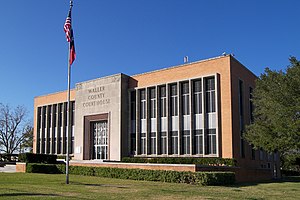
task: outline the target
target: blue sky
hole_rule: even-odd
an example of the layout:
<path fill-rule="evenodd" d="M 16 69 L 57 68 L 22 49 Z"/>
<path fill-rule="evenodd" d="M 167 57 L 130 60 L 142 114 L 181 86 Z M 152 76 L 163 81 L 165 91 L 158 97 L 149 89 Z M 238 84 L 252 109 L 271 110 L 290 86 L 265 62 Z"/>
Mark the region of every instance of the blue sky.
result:
<path fill-rule="evenodd" d="M 234 53 L 237 59 L 257 75 L 261 74 L 266 66 L 276 70 L 283 69 L 289 64 L 288 60 L 289 56 L 296 56 L 300 60 L 300 22 L 299 13 L 300 1 L 296 0 L 242 0 L 212 0 L 208 1 L 198 0 L 74 0 L 73 15 L 73 24 L 77 57 L 72 67 L 72 80 L 71 87 L 75 87 L 75 83 L 121 72 L 126 74 L 131 75 L 171 66 L 182 64 L 184 56 L 189 56 L 189 61 L 195 61 L 221 55 L 223 52 Z M 12 106 L 23 105 L 29 110 L 29 117 L 33 118 L 33 97 L 67 89 L 67 63 L 68 47 L 63 30 L 63 26 L 69 7 L 69 0 L 14 0 L 0 0 L 0 102 Z"/>

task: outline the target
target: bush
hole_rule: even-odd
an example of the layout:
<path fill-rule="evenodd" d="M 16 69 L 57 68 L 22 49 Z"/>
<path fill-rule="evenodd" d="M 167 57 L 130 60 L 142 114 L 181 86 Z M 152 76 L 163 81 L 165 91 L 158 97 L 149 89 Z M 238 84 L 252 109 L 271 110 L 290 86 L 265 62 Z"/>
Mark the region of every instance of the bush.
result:
<path fill-rule="evenodd" d="M 26 166 L 26 172 L 29 173 L 38 173 L 55 174 L 62 174 L 64 173 L 63 169 L 66 169 L 63 166 L 54 164 L 45 164 L 31 163 L 27 163 Z"/>
<path fill-rule="evenodd" d="M 131 163 L 152 163 L 171 164 L 197 164 L 201 165 L 220 166 L 236 166 L 236 162 L 234 159 L 226 158 L 194 158 L 188 157 L 190 158 L 180 157 L 169 157 L 153 158 L 133 157 L 124 157 L 122 160 L 122 162 Z"/>
<path fill-rule="evenodd" d="M 41 163 L 50 164 L 54 164 L 56 163 L 57 155 L 51 155 L 41 154 L 25 153 L 20 153 L 18 159 L 20 162 L 31 163 Z"/>
<path fill-rule="evenodd" d="M 153 170 L 133 169 L 115 168 L 97 167 L 69 166 L 69 173 L 71 174 L 82 175 L 102 177 L 110 178 L 129 179 L 134 180 L 155 181 L 177 183 L 182 183 L 202 185 L 229 185 L 235 183 L 235 174 L 232 172 L 183 172 L 173 171 Z M 57 165 L 33 164 L 29 163 L 27 166 L 26 172 L 31 173 L 56 173 L 60 174 L 65 173 L 65 165 Z"/>

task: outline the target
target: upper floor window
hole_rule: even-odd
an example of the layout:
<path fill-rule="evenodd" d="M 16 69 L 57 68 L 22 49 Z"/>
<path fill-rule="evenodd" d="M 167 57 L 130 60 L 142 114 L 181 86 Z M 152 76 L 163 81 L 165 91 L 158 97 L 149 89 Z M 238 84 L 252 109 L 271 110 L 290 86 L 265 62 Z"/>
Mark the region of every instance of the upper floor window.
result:
<path fill-rule="evenodd" d="M 215 90 L 215 77 L 208 77 L 210 78 L 206 78 L 206 107 L 206 111 L 207 113 L 211 113 L 216 111 L 216 107 Z"/>
<path fill-rule="evenodd" d="M 177 84 L 172 84 L 170 87 L 170 99 L 171 103 L 170 101 L 171 106 L 170 104 L 171 108 L 171 116 L 177 116 L 178 114 L 178 101 L 177 88 Z"/>

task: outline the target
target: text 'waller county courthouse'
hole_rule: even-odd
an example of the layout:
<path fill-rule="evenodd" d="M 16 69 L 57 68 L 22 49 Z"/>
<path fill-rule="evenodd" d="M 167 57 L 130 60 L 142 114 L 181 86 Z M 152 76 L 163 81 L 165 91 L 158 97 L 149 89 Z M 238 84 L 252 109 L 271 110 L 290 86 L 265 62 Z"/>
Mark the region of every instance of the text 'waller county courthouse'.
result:
<path fill-rule="evenodd" d="M 114 75 L 78 83 L 75 89 L 71 91 L 71 122 L 72 128 L 71 135 L 67 136 L 67 91 L 36 97 L 34 101 L 34 153 L 65 155 L 68 137 L 70 137 L 70 151 L 75 161 L 119 161 L 124 157 L 209 157 L 232 158 L 237 160 L 238 167 L 245 169 L 254 170 L 258 173 L 269 170 L 276 177 L 279 170 L 279 159 L 278 154 L 268 154 L 261 150 L 254 150 L 242 137 L 245 126 L 253 120 L 252 92 L 255 85 L 256 76 L 231 55 L 226 55 L 136 75 L 130 76 L 121 73 Z"/>

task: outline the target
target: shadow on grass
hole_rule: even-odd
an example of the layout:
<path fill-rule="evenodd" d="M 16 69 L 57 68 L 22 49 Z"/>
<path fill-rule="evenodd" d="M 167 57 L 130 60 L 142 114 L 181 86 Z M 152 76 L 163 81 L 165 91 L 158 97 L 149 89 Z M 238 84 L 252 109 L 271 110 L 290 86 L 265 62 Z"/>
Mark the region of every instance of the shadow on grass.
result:
<path fill-rule="evenodd" d="M 24 196 L 42 196 L 53 197 L 57 197 L 61 195 L 51 194 L 35 193 L 19 192 L 21 193 L 12 193 L 0 194 L 0 197 L 9 197 Z"/>
<path fill-rule="evenodd" d="M 127 186 L 111 185 L 101 184 L 91 184 L 87 183 L 73 182 L 74 181 L 70 182 L 70 184 L 75 185 L 91 186 L 94 187 L 106 187 L 121 188 L 130 188 Z"/>
<path fill-rule="evenodd" d="M 288 177 L 284 177 L 281 179 L 276 179 L 265 181 L 250 182 L 242 183 L 237 183 L 234 185 L 228 186 L 231 187 L 238 187 L 236 188 L 240 187 L 255 186 L 261 184 L 279 183 L 300 183 L 300 176 L 290 176 Z"/>

